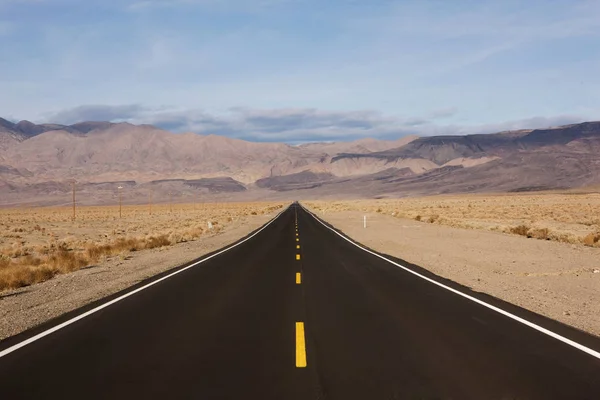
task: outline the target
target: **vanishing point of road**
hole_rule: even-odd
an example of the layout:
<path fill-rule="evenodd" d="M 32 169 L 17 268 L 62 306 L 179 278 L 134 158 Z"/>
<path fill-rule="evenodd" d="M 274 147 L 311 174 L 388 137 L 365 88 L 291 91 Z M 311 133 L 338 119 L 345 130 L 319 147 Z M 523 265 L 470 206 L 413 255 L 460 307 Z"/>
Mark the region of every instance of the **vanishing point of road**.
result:
<path fill-rule="evenodd" d="M 230 247 L 209 255 L 0 343 L 0 399 L 11 399 L 449 399 L 600 399 L 600 339 L 433 275 L 419 267 L 360 248 L 295 203 L 267 225 Z"/>

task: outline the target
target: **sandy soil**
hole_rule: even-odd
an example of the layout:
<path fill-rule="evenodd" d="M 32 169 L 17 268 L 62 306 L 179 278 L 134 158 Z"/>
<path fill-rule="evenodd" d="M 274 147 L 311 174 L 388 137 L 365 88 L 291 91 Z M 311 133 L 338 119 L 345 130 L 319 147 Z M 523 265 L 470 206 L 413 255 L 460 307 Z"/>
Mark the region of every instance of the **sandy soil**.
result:
<path fill-rule="evenodd" d="M 539 240 L 496 232 L 451 227 L 395 217 L 375 212 L 347 211 L 317 211 L 319 216 L 359 242 L 373 249 L 405 260 L 427 269 L 438 275 L 469 287 L 476 291 L 483 292 L 596 335 L 600 337 L 600 249 L 573 244 Z M 367 215 L 367 229 L 363 228 L 363 215 Z"/>
<path fill-rule="evenodd" d="M 350 211 L 373 212 L 454 227 L 518 234 L 535 238 L 596 247 L 600 247 L 600 193 L 591 190 L 581 193 L 574 191 L 562 193 L 544 192 L 533 193 L 449 195 L 409 198 L 375 200 L 371 199 L 336 201 L 312 201 L 305 204 L 319 211 Z"/>
<path fill-rule="evenodd" d="M 89 303 L 119 291 L 157 274 L 175 267 L 234 242 L 262 225 L 275 216 L 276 210 L 264 215 L 242 217 L 228 224 L 217 233 L 205 236 L 196 241 L 180 243 L 173 246 L 139 251 L 109 258 L 93 267 L 80 270 L 72 273 L 59 275 L 48 281 L 15 290 L 0 292 L 0 339 L 4 339 Z"/>

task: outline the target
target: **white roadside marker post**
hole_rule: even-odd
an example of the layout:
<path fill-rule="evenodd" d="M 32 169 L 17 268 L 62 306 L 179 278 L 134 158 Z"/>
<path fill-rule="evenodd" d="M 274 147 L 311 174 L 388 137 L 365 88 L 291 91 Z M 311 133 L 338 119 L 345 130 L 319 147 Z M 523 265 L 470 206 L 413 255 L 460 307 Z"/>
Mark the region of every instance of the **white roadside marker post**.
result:
<path fill-rule="evenodd" d="M 367 226 L 367 221 L 366 214 L 363 218 L 363 227 L 366 228 Z"/>

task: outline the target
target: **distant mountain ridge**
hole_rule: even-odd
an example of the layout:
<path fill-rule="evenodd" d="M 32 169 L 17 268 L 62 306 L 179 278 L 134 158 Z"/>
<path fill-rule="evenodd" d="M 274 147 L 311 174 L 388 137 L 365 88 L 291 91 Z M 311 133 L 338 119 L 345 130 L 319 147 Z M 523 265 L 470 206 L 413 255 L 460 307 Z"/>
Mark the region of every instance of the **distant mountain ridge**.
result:
<path fill-rule="evenodd" d="M 311 143 L 294 146 L 282 143 L 258 143 L 225 137 L 190 133 L 174 134 L 149 125 L 90 121 L 70 125 L 52 124 L 36 124 L 26 121 L 16 123 L 0 118 L 0 204 L 12 204 L 39 194 L 45 202 L 56 203 L 68 188 L 63 182 L 75 178 L 89 192 L 93 201 L 104 202 L 106 197 L 114 197 L 114 182 L 124 182 L 142 198 L 146 190 L 156 190 L 157 196 L 169 192 L 187 196 L 216 196 L 236 198 L 303 197 L 370 197 L 482 191 L 519 191 L 540 188 L 569 188 L 600 183 L 600 122 L 588 122 L 547 129 L 536 129 L 463 136 L 404 137 L 394 141 L 363 139 L 351 142 Z"/>

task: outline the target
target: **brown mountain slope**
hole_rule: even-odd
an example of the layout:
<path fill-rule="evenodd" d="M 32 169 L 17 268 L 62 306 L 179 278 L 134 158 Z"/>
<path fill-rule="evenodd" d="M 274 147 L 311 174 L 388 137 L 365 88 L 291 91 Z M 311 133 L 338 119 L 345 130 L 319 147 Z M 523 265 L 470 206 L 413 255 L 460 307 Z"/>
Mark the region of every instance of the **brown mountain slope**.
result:
<path fill-rule="evenodd" d="M 0 118 L 0 180 L 3 189 L 0 204 L 14 204 L 25 198 L 41 197 L 35 201 L 58 202 L 69 190 L 68 179 L 76 179 L 84 192 L 99 202 L 114 198 L 116 185 L 127 183 L 128 191 L 144 202 L 151 190 L 159 200 L 169 193 L 178 193 L 183 198 L 195 198 L 199 195 L 223 198 L 308 197 L 362 197 L 488 191 L 515 191 L 584 186 L 600 183 L 600 122 L 591 122 L 541 130 L 525 130 L 486 135 L 424 137 L 408 137 L 393 141 L 362 139 L 354 142 L 312 143 L 296 146 L 280 143 L 257 143 L 213 135 L 175 134 L 147 125 L 132 125 L 127 123 L 87 122 L 67 126 L 52 124 L 37 125 L 24 121 L 16 124 Z"/>
<path fill-rule="evenodd" d="M 359 149 L 366 152 L 367 147 L 377 149 L 393 147 L 412 140 L 412 138 L 380 143 L 372 139 L 357 142 L 295 146 L 278 143 L 256 143 L 214 135 L 174 134 L 146 125 L 137 126 L 125 123 L 116 124 L 102 123 L 82 123 L 73 125 L 68 130 L 57 130 L 45 132 L 18 143 L 14 141 L 4 147 L 1 155 L 13 168 L 30 170 L 34 175 L 34 180 L 39 181 L 62 179 L 66 176 L 94 182 L 130 179 L 142 181 L 172 178 L 192 178 L 226 176 L 248 184 L 265 177 L 292 174 L 308 169 L 313 169 L 317 172 L 329 173 L 333 169 L 338 176 L 362 174 L 363 165 L 339 167 L 331 164 L 332 150 L 339 148 Z M 376 167 L 365 171 L 371 172 L 382 168 Z"/>

